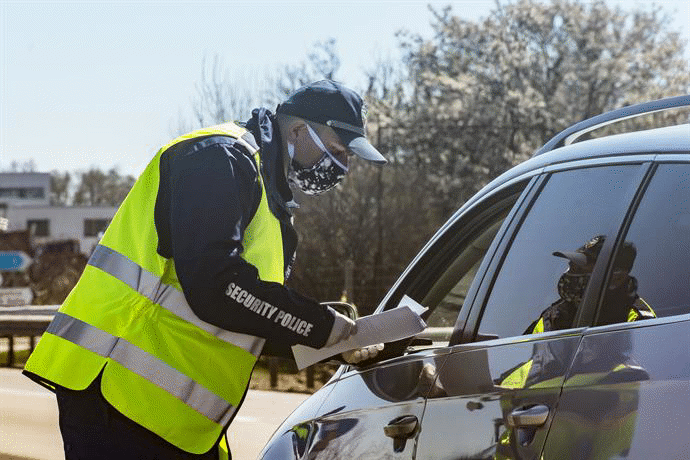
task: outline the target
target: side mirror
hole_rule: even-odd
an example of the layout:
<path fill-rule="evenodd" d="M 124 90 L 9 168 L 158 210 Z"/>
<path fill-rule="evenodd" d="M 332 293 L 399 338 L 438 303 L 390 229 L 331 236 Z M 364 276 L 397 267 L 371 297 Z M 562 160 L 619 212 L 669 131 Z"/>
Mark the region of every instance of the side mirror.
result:
<path fill-rule="evenodd" d="M 321 304 L 332 308 L 339 313 L 344 315 L 353 320 L 355 320 L 359 317 L 357 309 L 355 306 L 345 302 L 335 301 L 330 301 L 328 302 L 321 302 Z"/>

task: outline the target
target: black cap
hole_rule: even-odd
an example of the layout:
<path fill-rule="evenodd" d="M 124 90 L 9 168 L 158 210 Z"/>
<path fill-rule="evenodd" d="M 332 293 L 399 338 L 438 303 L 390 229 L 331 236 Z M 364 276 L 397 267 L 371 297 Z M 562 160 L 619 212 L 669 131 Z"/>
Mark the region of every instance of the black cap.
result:
<path fill-rule="evenodd" d="M 602 248 L 606 238 L 604 235 L 598 235 L 573 252 L 557 251 L 552 253 L 555 256 L 565 258 L 574 265 L 580 267 L 585 267 L 594 264 Z M 636 249 L 634 244 L 630 242 L 624 242 L 619 251 L 614 263 L 614 268 L 620 269 L 629 272 L 632 268 L 636 255 Z"/>
<path fill-rule="evenodd" d="M 603 246 L 606 237 L 602 235 L 598 235 L 593 238 L 582 246 L 578 248 L 573 252 L 559 251 L 553 252 L 554 256 L 565 258 L 569 260 L 569 262 L 578 267 L 585 267 L 589 264 L 593 265 L 595 263 L 600 251 Z"/>
<path fill-rule="evenodd" d="M 302 87 L 296 91 L 284 102 L 278 105 L 276 112 L 294 116 L 321 124 L 329 126 L 335 131 L 343 142 L 353 153 L 362 158 L 382 165 L 387 162 L 384 156 L 366 140 L 365 133 L 366 111 L 361 97 L 355 92 L 336 82 L 329 80 L 321 80 Z"/>

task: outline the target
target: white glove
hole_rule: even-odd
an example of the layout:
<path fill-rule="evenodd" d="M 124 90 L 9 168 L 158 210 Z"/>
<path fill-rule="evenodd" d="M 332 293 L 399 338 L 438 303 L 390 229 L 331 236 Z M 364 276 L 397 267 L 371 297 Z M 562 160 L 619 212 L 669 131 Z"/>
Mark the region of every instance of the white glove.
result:
<path fill-rule="evenodd" d="M 355 334 L 357 329 L 355 321 L 337 312 L 329 307 L 329 308 L 335 317 L 331 332 L 324 346 L 325 347 L 331 346 L 341 341 L 348 339 L 351 335 Z"/>
<path fill-rule="evenodd" d="M 365 360 L 372 359 L 378 355 L 378 353 L 384 349 L 384 344 L 382 343 L 377 344 L 355 349 L 341 354 L 344 361 L 350 364 L 356 364 L 360 362 Z"/>

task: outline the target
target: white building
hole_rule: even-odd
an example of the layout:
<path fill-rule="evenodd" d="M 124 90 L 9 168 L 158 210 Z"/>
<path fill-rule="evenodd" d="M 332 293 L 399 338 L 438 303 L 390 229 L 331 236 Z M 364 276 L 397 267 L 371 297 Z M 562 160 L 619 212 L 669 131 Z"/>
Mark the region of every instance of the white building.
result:
<path fill-rule="evenodd" d="M 35 245 L 52 241 L 65 240 L 78 240 L 81 252 L 88 255 L 99 240 L 99 234 L 106 228 L 118 207 L 50 206 L 50 173 L 0 173 L 0 221 L 3 217 L 8 231 L 30 230 Z"/>
<path fill-rule="evenodd" d="M 38 173 L 29 172 L 25 173 L 0 173 L 0 212 L 10 206 L 41 205 L 49 205 L 50 201 L 51 181 L 49 173 Z"/>

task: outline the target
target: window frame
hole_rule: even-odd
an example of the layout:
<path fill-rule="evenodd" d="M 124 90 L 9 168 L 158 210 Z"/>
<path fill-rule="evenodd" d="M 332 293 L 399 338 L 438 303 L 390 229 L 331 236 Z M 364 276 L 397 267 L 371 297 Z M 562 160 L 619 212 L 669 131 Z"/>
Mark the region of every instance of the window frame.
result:
<path fill-rule="evenodd" d="M 595 304 L 591 316 L 591 321 L 589 325 L 593 328 L 614 328 L 624 326 L 634 327 L 647 325 L 650 320 L 656 323 L 663 320 L 670 320 L 674 322 L 673 318 L 689 317 L 690 313 L 661 317 L 639 322 L 627 323 L 623 322 L 619 323 L 598 325 L 603 308 L 606 294 L 606 287 L 613 271 L 614 257 L 625 240 L 641 204 L 661 165 L 678 164 L 690 165 L 687 156 L 680 157 L 676 154 L 671 157 L 662 157 L 653 162 L 649 162 L 646 174 L 630 206 L 618 233 L 615 243 L 607 254 L 607 264 L 603 267 L 597 290 L 592 293 L 592 300 Z M 606 248 L 606 246 L 602 248 L 602 253 Z"/>
<path fill-rule="evenodd" d="M 40 238 L 51 237 L 51 231 L 50 226 L 51 220 L 47 218 L 42 218 L 40 219 L 27 219 L 26 223 L 26 227 L 32 236 Z M 35 226 L 36 229 L 38 229 L 39 225 L 43 225 L 44 223 L 46 231 L 45 234 L 36 232 L 37 233 L 32 233 L 32 226 Z"/>
<path fill-rule="evenodd" d="M 486 222 L 499 211 L 507 208 L 508 212 L 489 247 L 468 290 L 467 295 L 458 313 L 449 342 L 440 348 L 454 346 L 457 337 L 461 336 L 478 286 L 484 278 L 486 269 L 493 258 L 498 245 L 514 217 L 517 210 L 532 190 L 541 169 L 517 177 L 497 187 L 475 202 L 467 209 L 450 218 L 430 240 L 415 258 L 377 308 L 377 312 L 388 310 L 396 307 L 405 294 L 419 297 L 418 293 L 434 284 L 441 273 L 447 269 L 456 254 L 478 235 L 476 230 L 485 228 Z M 426 348 L 439 348 L 437 344 Z"/>
<path fill-rule="evenodd" d="M 486 272 L 471 307 L 462 335 L 458 337 L 455 344 L 481 342 L 482 338 L 477 336 L 484 311 L 508 252 L 524 221 L 541 195 L 548 180 L 553 174 L 570 170 L 578 170 L 611 166 L 638 165 L 639 169 L 631 184 L 631 189 L 621 202 L 619 215 L 613 218 L 610 232 L 613 238 L 608 238 L 601 250 L 572 328 L 563 330 L 543 333 L 556 336 L 570 334 L 576 330 L 592 326 L 594 322 L 594 316 L 600 305 L 608 268 L 612 264 L 611 257 L 623 233 L 623 229 L 630 217 L 634 206 L 638 203 L 650 179 L 654 154 L 603 158 L 593 160 L 580 160 L 549 166 L 537 177 L 532 192 L 522 204 L 520 208 L 515 210 L 516 214 L 509 228 L 506 228 L 502 236 L 502 240 Z M 524 341 L 524 335 L 494 339 L 500 341 L 514 341 L 516 337 Z"/>
<path fill-rule="evenodd" d="M 106 218 L 84 218 L 83 223 L 83 236 L 89 238 L 98 237 L 99 232 L 104 232 L 110 224 L 112 219 Z M 105 222 L 105 225 L 103 229 L 95 232 L 94 234 L 87 233 L 87 224 L 92 224 L 95 228 L 95 223 Z"/>

